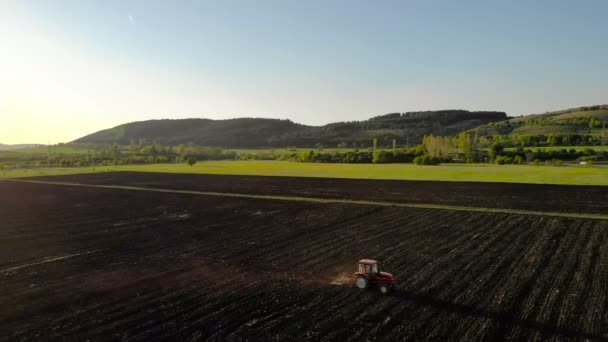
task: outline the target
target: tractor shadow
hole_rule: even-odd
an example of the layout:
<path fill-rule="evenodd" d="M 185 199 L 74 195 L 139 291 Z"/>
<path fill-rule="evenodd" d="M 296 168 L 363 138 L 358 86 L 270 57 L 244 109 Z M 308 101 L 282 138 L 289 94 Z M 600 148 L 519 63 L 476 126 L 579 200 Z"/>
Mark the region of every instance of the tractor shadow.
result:
<path fill-rule="evenodd" d="M 469 317 L 484 318 L 499 322 L 499 326 L 498 331 L 505 331 L 504 328 L 518 327 L 535 330 L 546 336 L 557 336 L 576 339 L 597 340 L 607 340 L 608 335 L 592 334 L 574 329 L 561 327 L 551 324 L 515 317 L 515 313 L 491 311 L 478 306 L 456 303 L 446 300 L 436 298 L 431 295 L 423 294 L 396 288 L 391 291 L 387 296 L 397 301 L 390 306 L 393 307 L 407 303 L 422 307 L 430 307 L 439 311 L 443 311 Z M 499 335 L 494 337 L 500 338 Z"/>

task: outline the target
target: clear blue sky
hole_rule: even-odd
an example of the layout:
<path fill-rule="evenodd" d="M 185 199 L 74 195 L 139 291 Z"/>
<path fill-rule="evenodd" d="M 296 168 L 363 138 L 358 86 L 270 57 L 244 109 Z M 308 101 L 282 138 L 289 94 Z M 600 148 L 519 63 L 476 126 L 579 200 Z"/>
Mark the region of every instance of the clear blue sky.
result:
<path fill-rule="evenodd" d="M 126 122 L 156 118 L 206 117 L 210 118 L 255 117 L 287 118 L 306 124 L 365 119 L 378 114 L 433 109 L 505 110 L 511 116 L 608 102 L 608 1 L 450 1 L 147 1 L 44 1 L 0 0 L 0 143 L 39 143 L 68 141 L 89 133 Z"/>

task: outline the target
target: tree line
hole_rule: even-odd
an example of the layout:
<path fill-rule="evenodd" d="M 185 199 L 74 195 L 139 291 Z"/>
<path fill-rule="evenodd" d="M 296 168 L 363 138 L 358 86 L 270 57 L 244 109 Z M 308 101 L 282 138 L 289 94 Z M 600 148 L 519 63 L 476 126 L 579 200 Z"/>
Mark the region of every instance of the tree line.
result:
<path fill-rule="evenodd" d="M 587 148 L 583 150 L 572 149 L 546 150 L 541 147 L 535 148 L 526 148 L 520 147 L 506 151 L 506 146 L 495 141 L 490 147 L 473 133 L 463 132 L 455 136 L 447 136 L 425 135 L 421 144 L 410 147 L 399 145 L 397 140 L 393 139 L 390 144 L 391 148 L 380 147 L 378 139 L 372 139 L 370 148 L 339 151 L 326 150 L 321 146 L 305 150 L 262 150 L 245 152 L 219 148 L 187 145 L 164 146 L 156 142 L 149 143 L 144 139 L 132 139 L 129 145 L 121 146 L 117 144 L 105 145 L 87 145 L 76 153 L 53 152 L 52 148 L 46 153 L 20 153 L 0 154 L 0 168 L 35 167 L 68 167 L 107 166 L 132 164 L 179 163 L 194 165 L 197 161 L 216 160 L 276 160 L 297 162 L 336 163 L 415 163 L 421 165 L 434 165 L 451 162 L 508 164 L 541 163 L 569 160 L 577 160 L 590 162 L 608 160 L 608 152 Z"/>

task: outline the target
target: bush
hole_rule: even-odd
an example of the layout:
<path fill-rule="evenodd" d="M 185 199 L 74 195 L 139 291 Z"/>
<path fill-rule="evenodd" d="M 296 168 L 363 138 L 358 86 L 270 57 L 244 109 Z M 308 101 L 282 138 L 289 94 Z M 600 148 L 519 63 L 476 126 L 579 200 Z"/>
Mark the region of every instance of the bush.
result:
<path fill-rule="evenodd" d="M 425 149 L 423 145 L 419 145 L 412 147 L 407 150 L 407 153 L 416 156 L 420 156 L 424 155 L 425 151 Z"/>
<path fill-rule="evenodd" d="M 375 163 L 380 163 L 380 151 L 376 149 L 374 149 L 372 155 L 372 163 L 377 164 Z"/>
<path fill-rule="evenodd" d="M 589 148 L 585 148 L 582 152 L 583 155 L 588 156 L 592 156 L 596 154 L 595 150 Z"/>
<path fill-rule="evenodd" d="M 440 158 L 427 155 L 422 155 L 424 156 L 418 156 L 413 159 L 413 162 L 417 165 L 439 165 L 441 162 Z"/>
<path fill-rule="evenodd" d="M 549 160 L 545 161 L 545 165 L 547 166 L 551 166 L 560 167 L 563 165 L 563 161 L 558 159 L 551 159 L 553 160 Z"/>
<path fill-rule="evenodd" d="M 498 156 L 503 153 L 504 149 L 504 147 L 500 144 L 496 143 L 492 145 L 491 150 L 491 154 L 495 156 Z"/>
<path fill-rule="evenodd" d="M 186 162 L 187 165 L 192 166 L 195 164 L 196 164 L 197 160 L 194 158 L 188 158 Z"/>
<path fill-rule="evenodd" d="M 501 165 L 509 164 L 513 163 L 513 158 L 506 156 L 498 156 L 497 158 L 496 156 L 495 162 L 496 164 Z"/>
<path fill-rule="evenodd" d="M 300 161 L 303 162 L 312 162 L 316 161 L 320 154 L 312 150 L 311 150 L 307 152 L 302 152 L 300 155 Z"/>

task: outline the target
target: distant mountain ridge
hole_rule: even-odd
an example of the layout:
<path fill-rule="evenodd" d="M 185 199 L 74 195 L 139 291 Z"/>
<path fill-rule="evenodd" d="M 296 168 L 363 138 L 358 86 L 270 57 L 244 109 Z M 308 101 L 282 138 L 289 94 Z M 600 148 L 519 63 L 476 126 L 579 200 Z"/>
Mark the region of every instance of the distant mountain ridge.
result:
<path fill-rule="evenodd" d="M 424 134 L 451 135 L 479 126 L 508 119 L 506 113 L 493 111 L 439 110 L 433 111 L 394 113 L 378 116 L 362 121 L 340 122 L 319 126 L 309 126 L 296 123 L 289 120 L 257 118 L 241 118 L 221 120 L 201 119 L 171 119 L 140 121 L 121 125 L 85 136 L 74 141 L 76 143 L 116 143 L 124 145 L 144 139 L 166 145 L 189 144 L 228 148 L 263 148 L 312 147 L 322 145 L 326 147 L 368 147 L 374 138 L 378 139 L 380 145 L 389 146 L 395 138 L 399 145 L 420 143 Z"/>

